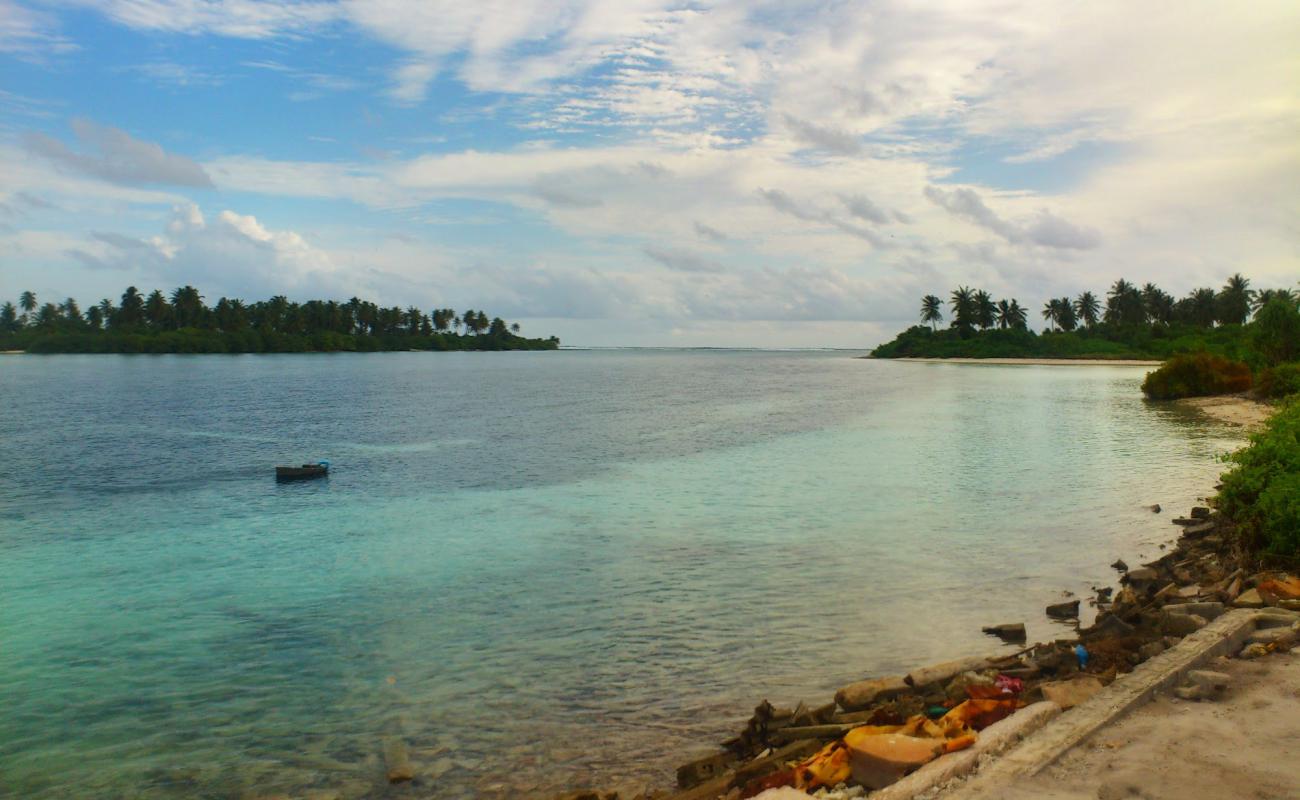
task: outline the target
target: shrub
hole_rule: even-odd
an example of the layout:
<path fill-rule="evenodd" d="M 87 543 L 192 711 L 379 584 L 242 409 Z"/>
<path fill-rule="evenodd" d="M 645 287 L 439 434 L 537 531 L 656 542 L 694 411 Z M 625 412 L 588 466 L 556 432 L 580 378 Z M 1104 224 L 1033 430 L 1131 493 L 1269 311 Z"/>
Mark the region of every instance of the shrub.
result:
<path fill-rule="evenodd" d="M 1227 460 L 1235 465 L 1223 478 L 1217 502 L 1221 511 L 1236 523 L 1246 545 L 1280 557 L 1300 557 L 1300 399 L 1291 402 L 1273 416 L 1262 431 L 1253 435 L 1249 446 L 1228 456 Z"/>
<path fill-rule="evenodd" d="M 1175 356 L 1147 375 L 1142 385 L 1142 391 L 1149 398 L 1159 400 L 1242 392 L 1250 389 L 1252 385 L 1251 370 L 1246 364 L 1201 352 L 1194 354 Z"/>
<path fill-rule="evenodd" d="M 1274 365 L 1300 358 L 1300 313 L 1295 304 L 1279 299 L 1274 299 L 1259 311 L 1254 322 L 1250 327 L 1250 344 L 1263 360 L 1266 365 Z"/>
<path fill-rule="evenodd" d="M 1263 369 L 1256 379 L 1256 391 L 1262 398 L 1281 398 L 1300 393 L 1300 361 Z"/>

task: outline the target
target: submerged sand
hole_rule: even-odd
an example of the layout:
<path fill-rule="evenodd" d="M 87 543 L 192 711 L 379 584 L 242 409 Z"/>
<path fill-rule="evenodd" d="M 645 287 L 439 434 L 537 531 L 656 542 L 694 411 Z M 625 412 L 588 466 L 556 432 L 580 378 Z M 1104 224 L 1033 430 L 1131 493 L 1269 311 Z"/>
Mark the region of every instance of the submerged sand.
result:
<path fill-rule="evenodd" d="M 1031 358 L 930 358 L 908 357 L 889 360 L 928 363 L 987 364 L 1004 365 L 1038 365 L 1061 366 L 1158 366 L 1163 362 L 1157 360 L 1119 359 L 1083 359 Z"/>
<path fill-rule="evenodd" d="M 1174 402 L 1195 410 L 1220 422 L 1243 427 L 1249 430 L 1258 430 L 1276 409 L 1272 405 L 1254 400 L 1244 395 L 1232 395 L 1186 398 Z"/>
<path fill-rule="evenodd" d="M 1234 680 L 1220 701 L 1190 702 L 1163 696 L 1117 722 L 1102 729 L 1037 776 L 1009 787 L 1003 796 L 1009 800 L 1120 800 L 1204 799 L 1295 798 L 1300 790 L 1300 743 L 1295 734 L 1296 719 L 1300 719 L 1300 650 L 1249 661 L 1221 658 L 1207 668 L 1228 673 Z"/>

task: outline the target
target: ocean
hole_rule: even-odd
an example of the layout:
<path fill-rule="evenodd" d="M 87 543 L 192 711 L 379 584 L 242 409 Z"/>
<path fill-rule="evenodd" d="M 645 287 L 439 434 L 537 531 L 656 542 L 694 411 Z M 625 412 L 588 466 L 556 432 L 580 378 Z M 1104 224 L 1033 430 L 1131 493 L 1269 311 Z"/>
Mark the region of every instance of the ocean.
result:
<path fill-rule="evenodd" d="M 1044 605 L 1115 582 L 1111 561 L 1151 559 L 1178 531 L 1169 521 L 1213 489 L 1222 454 L 1243 443 L 1241 433 L 1140 397 L 1141 367 L 1039 367 L 881 362 L 837 352 L 616 350 L 527 353 L 421 353 L 234 356 L 12 356 L 0 360 L 0 796 L 30 798 L 213 798 L 337 791 L 340 797 L 513 797 L 584 786 L 671 782 L 673 767 L 735 733 L 759 701 L 825 703 L 840 684 L 952 657 L 1010 648 L 979 632 L 982 625 L 1026 621 L 1032 642 L 1067 632 L 1042 614 Z M 403 739 L 418 773 L 415 784 L 390 789 L 383 778 L 382 741 Z M 277 485 L 272 468 L 325 458 L 334 465 L 328 480 Z"/>

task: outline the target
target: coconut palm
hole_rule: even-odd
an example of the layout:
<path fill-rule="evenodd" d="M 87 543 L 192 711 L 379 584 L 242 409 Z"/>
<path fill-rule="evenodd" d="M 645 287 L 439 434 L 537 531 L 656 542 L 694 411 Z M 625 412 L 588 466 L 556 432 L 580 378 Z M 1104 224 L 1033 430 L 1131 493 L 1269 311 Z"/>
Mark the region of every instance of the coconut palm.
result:
<path fill-rule="evenodd" d="M 951 292 L 949 301 L 952 309 L 952 326 L 962 331 L 969 331 L 973 325 L 975 312 L 974 299 L 974 292 L 968 287 L 963 286 Z"/>
<path fill-rule="evenodd" d="M 1091 328 L 1097 324 L 1100 312 L 1100 305 L 1096 296 L 1091 291 L 1085 291 L 1076 298 L 1072 306 L 1077 317 L 1086 327 Z"/>
<path fill-rule="evenodd" d="M 1059 312 L 1059 300 L 1052 299 L 1045 303 L 1041 312 L 1041 316 L 1049 323 L 1049 330 L 1055 330 L 1055 325 Z"/>
<path fill-rule="evenodd" d="M 12 302 L 5 301 L 0 307 L 0 332 L 10 333 L 15 332 L 19 329 L 20 325 L 18 318 L 17 309 Z"/>
<path fill-rule="evenodd" d="M 1252 301 L 1252 311 L 1257 312 L 1262 308 L 1274 300 L 1280 300 L 1286 303 L 1295 304 L 1300 301 L 1300 294 L 1288 289 L 1264 289 L 1256 292 Z"/>
<path fill-rule="evenodd" d="M 933 330 L 937 330 L 937 323 L 942 320 L 942 300 L 938 297 L 934 295 L 926 295 L 923 299 L 921 305 L 921 318 L 922 322 L 931 324 Z"/>
<path fill-rule="evenodd" d="M 997 307 L 990 295 L 987 291 L 981 290 L 974 295 L 974 307 L 975 321 L 981 329 L 987 329 L 996 325 Z"/>
<path fill-rule="evenodd" d="M 1056 319 L 1056 323 L 1062 331 L 1073 331 L 1077 326 L 1077 318 L 1074 311 L 1069 297 L 1063 297 L 1056 301 L 1056 306 L 1057 312 Z"/>
<path fill-rule="evenodd" d="M 30 291 L 23 291 L 20 296 L 19 302 L 19 306 L 25 313 L 30 314 L 37 308 L 38 304 L 37 298 L 34 292 Z"/>
<path fill-rule="evenodd" d="M 1218 295 L 1218 306 L 1216 318 L 1222 324 L 1244 324 L 1249 315 L 1251 299 L 1254 293 L 1249 289 L 1250 280 L 1237 273 L 1230 277 Z"/>
<path fill-rule="evenodd" d="M 1146 283 L 1141 291 L 1143 306 L 1148 322 L 1168 324 L 1172 318 L 1174 306 L 1174 298 L 1152 283 Z"/>

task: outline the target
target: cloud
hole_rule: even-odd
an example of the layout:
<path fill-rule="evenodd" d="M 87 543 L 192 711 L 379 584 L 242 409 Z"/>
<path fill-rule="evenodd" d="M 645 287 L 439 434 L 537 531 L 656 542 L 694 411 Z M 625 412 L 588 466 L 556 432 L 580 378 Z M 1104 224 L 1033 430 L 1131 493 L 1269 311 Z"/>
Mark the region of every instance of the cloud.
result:
<path fill-rule="evenodd" d="M 713 242 L 721 242 L 726 241 L 729 237 L 721 231 L 699 221 L 693 221 L 693 227 L 697 234 Z"/>
<path fill-rule="evenodd" d="M 784 192 L 780 190 L 766 190 L 760 189 L 759 193 L 774 209 L 802 220 L 829 225 L 843 232 L 868 242 L 877 248 L 883 249 L 893 246 L 876 232 L 846 220 L 830 212 L 804 207 Z"/>
<path fill-rule="evenodd" d="M 930 184 L 923 190 L 926 197 L 955 216 L 992 231 L 1013 244 L 1029 243 L 1050 248 L 1084 250 L 1096 248 L 1101 242 L 1100 233 L 1094 229 L 1079 226 L 1042 209 L 1028 222 L 1014 222 L 1004 219 L 987 206 L 977 193 L 968 188 L 958 188 L 948 192 Z"/>
<path fill-rule="evenodd" d="M 11 0 L 0 0 L 0 52 L 31 63 L 44 64 L 53 56 L 59 56 L 78 50 L 77 45 L 57 32 L 57 20 L 50 14 L 33 10 Z"/>
<path fill-rule="evenodd" d="M 95 153 L 77 153 L 58 140 L 40 133 L 28 133 L 23 139 L 29 153 L 41 156 L 70 171 L 99 178 L 115 184 L 128 185 L 159 184 L 211 189 L 212 181 L 203 168 L 189 158 L 167 152 L 158 144 L 135 139 L 120 129 L 99 125 L 76 118 L 71 125 L 79 142 L 92 149 Z"/>
<path fill-rule="evenodd" d="M 787 113 L 782 116 L 785 125 L 799 141 L 817 148 L 841 155 L 856 155 L 862 152 L 862 143 L 858 137 L 848 132 L 834 127 L 822 126 L 795 117 Z"/>
<path fill-rule="evenodd" d="M 857 194 L 855 195 L 841 195 L 840 200 L 853 217 L 877 224 L 886 224 L 891 222 L 891 216 L 864 195 Z"/>
<path fill-rule="evenodd" d="M 705 259 L 697 255 L 686 251 L 667 248 L 656 245 L 648 245 L 642 249 L 648 257 L 669 269 L 683 272 L 706 273 L 721 273 L 727 270 L 721 263 Z"/>

